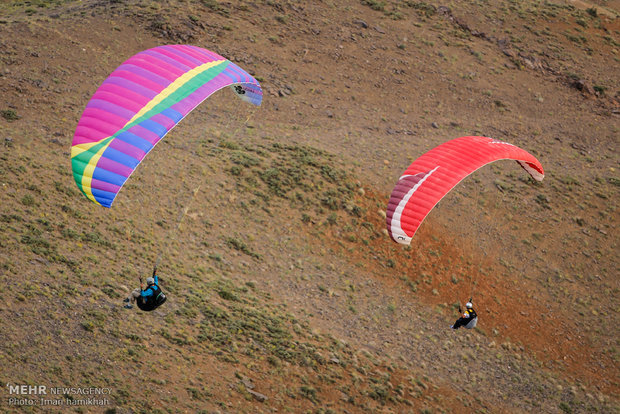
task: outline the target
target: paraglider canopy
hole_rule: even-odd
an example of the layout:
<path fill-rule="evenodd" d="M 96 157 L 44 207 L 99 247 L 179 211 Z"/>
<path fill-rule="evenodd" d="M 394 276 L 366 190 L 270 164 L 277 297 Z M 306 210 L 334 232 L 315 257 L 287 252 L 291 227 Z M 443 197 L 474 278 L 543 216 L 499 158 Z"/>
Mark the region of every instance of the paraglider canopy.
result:
<path fill-rule="evenodd" d="M 71 156 L 74 179 L 81 192 L 92 201 L 106 207 L 110 207 L 121 188 L 140 162 L 167 133 L 191 111 L 214 92 L 227 86 L 241 99 L 257 106 L 261 104 L 263 93 L 258 81 L 234 63 L 209 50 L 189 45 L 166 45 L 143 51 L 131 57 L 112 72 L 97 90 L 88 103 L 77 125 L 72 145 Z"/>
<path fill-rule="evenodd" d="M 544 171 L 542 165 L 533 155 L 514 145 L 487 137 L 467 136 L 454 139 L 436 147 L 421 156 L 412 163 L 399 179 L 391 194 L 386 213 L 387 229 L 392 239 L 401 244 L 409 245 L 415 233 L 426 216 L 443 197 L 463 179 L 484 165 L 502 159 L 511 159 L 517 161 L 536 181 L 543 181 Z"/>

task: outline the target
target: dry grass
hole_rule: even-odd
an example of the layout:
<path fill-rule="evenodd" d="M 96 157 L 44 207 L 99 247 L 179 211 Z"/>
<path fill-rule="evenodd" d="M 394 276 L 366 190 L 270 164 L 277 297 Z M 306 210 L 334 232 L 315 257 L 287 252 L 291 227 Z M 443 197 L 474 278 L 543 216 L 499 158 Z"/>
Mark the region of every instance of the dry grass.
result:
<path fill-rule="evenodd" d="M 447 11 L 434 2 L 392 1 L 347 1 L 344 5 L 200 1 L 79 3 L 44 1 L 2 4 L 0 52 L 0 89 L 3 95 L 0 143 L 0 286 L 3 327 L 0 378 L 6 383 L 112 387 L 113 409 L 138 411 L 325 412 L 610 412 L 618 409 L 617 279 L 617 136 L 615 68 L 618 24 L 597 6 L 505 1 L 483 5 L 456 1 Z M 74 126 L 89 96 L 110 71 L 135 51 L 167 42 L 189 42 L 214 49 L 259 76 L 266 93 L 264 106 L 251 115 L 223 90 L 180 124 L 137 170 L 111 211 L 95 207 L 78 194 L 69 171 L 68 151 Z M 446 139 L 467 134 L 490 135 L 524 147 L 540 158 L 548 173 L 542 185 L 533 183 L 514 163 L 497 163 L 468 178 L 432 212 L 409 250 L 388 242 L 381 213 L 394 180 L 415 157 Z M 164 309 L 146 315 L 121 309 L 121 299 L 149 269 L 160 248 L 166 252 L 161 269 L 164 288 L 171 296 Z M 474 332 L 447 332 L 459 302 L 468 298 L 474 288 L 482 322 Z M 173 231 L 180 209 L 198 185 L 202 185 L 178 234 Z M 485 394 L 462 392 L 463 375 Z M 252 391 L 269 397 L 263 403 Z"/>

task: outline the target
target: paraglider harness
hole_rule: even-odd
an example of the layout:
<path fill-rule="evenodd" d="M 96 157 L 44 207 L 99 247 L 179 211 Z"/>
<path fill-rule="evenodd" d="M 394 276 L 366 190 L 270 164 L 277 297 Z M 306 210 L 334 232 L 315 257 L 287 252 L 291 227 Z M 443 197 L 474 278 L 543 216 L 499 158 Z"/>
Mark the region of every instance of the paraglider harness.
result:
<path fill-rule="evenodd" d="M 137 307 L 143 311 L 152 311 L 163 304 L 167 300 L 166 296 L 161 289 L 157 284 L 153 284 L 148 286 L 146 290 L 152 290 L 152 295 L 145 297 L 141 296 L 137 301 Z M 156 267 L 153 271 L 153 277 L 157 276 L 156 275 Z"/>
<path fill-rule="evenodd" d="M 476 318 L 477 318 L 477 314 L 473 307 L 469 309 L 466 309 L 465 312 L 469 314 L 469 318 L 466 318 L 470 320 L 470 321 Z"/>
<path fill-rule="evenodd" d="M 462 316 L 455 322 L 453 329 L 457 329 L 462 326 L 467 329 L 471 329 L 475 327 L 477 323 L 477 315 L 476 311 L 472 308 L 468 308 L 464 311 L 469 315 L 469 319 Z M 459 302 L 459 313 L 461 316 L 463 312 Z M 473 303 L 472 297 L 468 302 Z"/>

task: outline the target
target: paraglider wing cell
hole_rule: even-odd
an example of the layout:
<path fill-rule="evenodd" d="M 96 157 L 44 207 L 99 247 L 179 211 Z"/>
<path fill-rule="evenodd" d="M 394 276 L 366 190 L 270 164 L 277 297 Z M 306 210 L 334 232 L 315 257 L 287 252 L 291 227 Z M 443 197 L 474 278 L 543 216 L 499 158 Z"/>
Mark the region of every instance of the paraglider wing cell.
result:
<path fill-rule="evenodd" d="M 536 180 L 541 182 L 544 177 L 544 171 L 541 164 L 533 155 L 514 145 L 486 137 L 468 136 L 454 139 L 436 147 L 415 160 L 401 176 L 391 194 L 386 213 L 387 230 L 393 240 L 402 244 L 409 245 L 416 231 L 426 216 L 441 199 L 462 180 L 477 169 L 489 163 L 503 159 L 511 159 L 516 161 Z"/>
<path fill-rule="evenodd" d="M 100 86 L 89 101 L 77 125 L 72 145 L 71 155 L 73 174 L 77 185 L 84 195 L 96 203 L 109 208 L 124 183 L 147 154 L 167 133 L 191 111 L 214 92 L 228 86 L 243 100 L 257 106 L 261 104 L 263 94 L 259 82 L 234 63 L 206 49 L 188 45 L 166 45 L 143 51 L 130 58 L 118 67 Z"/>

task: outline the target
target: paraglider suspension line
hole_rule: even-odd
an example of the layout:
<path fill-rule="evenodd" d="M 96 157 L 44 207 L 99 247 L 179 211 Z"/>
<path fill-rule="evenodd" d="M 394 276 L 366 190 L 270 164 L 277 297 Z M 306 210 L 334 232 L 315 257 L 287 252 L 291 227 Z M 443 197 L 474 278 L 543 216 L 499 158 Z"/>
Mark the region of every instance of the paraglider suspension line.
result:
<path fill-rule="evenodd" d="M 184 218 L 188 211 L 190 207 L 192 202 L 196 196 L 199 191 L 202 184 L 201 184 L 195 189 L 194 189 L 190 198 L 186 205 L 181 211 L 177 220 L 177 224 L 170 232 L 168 236 L 165 240 L 169 240 L 169 239 L 174 238 L 180 227 Z M 158 266 L 161 261 L 164 251 L 167 246 L 166 241 L 164 241 L 159 251 L 155 262 L 154 271 Z"/>
<path fill-rule="evenodd" d="M 154 266 L 154 273 L 159 265 L 167 247 L 167 240 L 174 237 L 180 228 L 181 225 L 184 218 L 187 213 L 192 202 L 199 191 L 202 184 L 200 184 L 192 193 L 191 197 L 184 208 L 183 207 L 180 213 L 175 228 L 170 231 L 168 237 L 166 237 L 166 241 L 163 242 L 161 247 L 157 255 Z M 254 108 L 250 113 L 244 122 L 232 133 L 231 137 L 235 137 L 244 125 L 245 127 L 253 116 L 257 108 Z M 231 123 L 234 117 L 230 117 L 228 121 L 228 126 Z M 219 147 L 221 139 L 216 143 L 215 148 Z M 237 112 L 239 109 L 237 105 Z"/>

